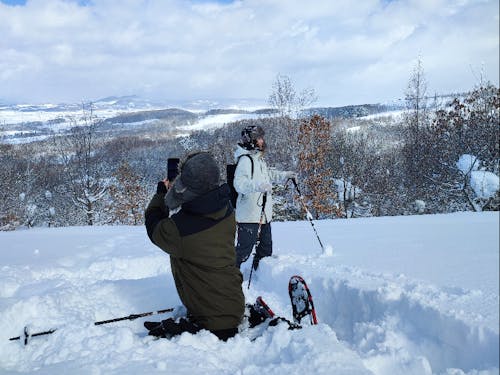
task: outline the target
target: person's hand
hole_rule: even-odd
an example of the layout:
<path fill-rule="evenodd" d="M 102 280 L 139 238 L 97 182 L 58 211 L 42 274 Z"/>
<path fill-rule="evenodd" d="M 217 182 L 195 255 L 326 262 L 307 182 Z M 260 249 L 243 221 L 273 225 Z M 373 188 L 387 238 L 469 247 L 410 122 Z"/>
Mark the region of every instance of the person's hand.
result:
<path fill-rule="evenodd" d="M 268 192 L 272 191 L 272 185 L 270 183 L 266 182 L 261 182 L 263 183 L 258 184 L 257 189 L 258 192 Z"/>
<path fill-rule="evenodd" d="M 164 180 L 158 182 L 157 186 L 157 190 L 156 193 L 159 194 L 166 194 L 170 186 L 170 183 L 168 179 L 164 179 Z"/>

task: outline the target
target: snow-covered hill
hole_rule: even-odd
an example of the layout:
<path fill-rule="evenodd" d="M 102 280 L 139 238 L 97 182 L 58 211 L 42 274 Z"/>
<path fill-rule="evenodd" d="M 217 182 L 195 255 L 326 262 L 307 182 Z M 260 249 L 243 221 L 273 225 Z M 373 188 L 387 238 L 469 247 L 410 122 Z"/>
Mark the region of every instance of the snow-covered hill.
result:
<path fill-rule="evenodd" d="M 102 121 L 101 131 L 106 131 L 108 135 L 119 136 L 124 132 L 141 130 L 146 133 L 148 127 L 173 123 L 169 130 L 174 132 L 179 136 L 185 136 L 196 130 L 210 130 L 239 120 L 265 118 L 277 113 L 261 103 L 251 99 L 207 101 L 153 101 L 134 96 L 124 96 L 122 97 L 109 97 L 86 103 L 38 104 L 0 104 L 0 143 L 16 144 L 43 141 L 53 134 L 63 134 L 76 125 L 87 125 L 90 107 L 94 119 Z M 371 117 L 397 118 L 401 109 L 400 105 L 365 104 L 340 107 L 326 107 L 305 109 L 303 113 L 308 116 L 317 114 L 327 117 L 374 119 Z"/>
<path fill-rule="evenodd" d="M 328 244 L 326 253 L 322 254 L 309 222 L 273 223 L 275 256 L 263 260 L 249 290 L 244 286 L 247 302 L 253 302 L 260 294 L 275 312 L 287 318 L 292 316 L 286 285 L 290 276 L 300 273 L 310 284 L 320 324 L 289 332 L 282 326 L 269 328 L 252 342 L 247 331 L 224 343 L 205 331 L 195 335 L 185 334 L 171 340 L 155 340 L 147 336 L 141 319 L 97 326 L 93 322 L 137 313 L 178 306 L 179 302 L 170 272 L 168 256 L 150 243 L 143 227 L 91 227 L 40 229 L 0 233 L 0 373 L 75 374 L 136 374 L 140 373 L 211 374 L 462 374 L 499 374 L 499 213 L 492 212 L 404 217 L 389 217 L 315 222 L 323 243 Z M 27 324 L 33 332 L 57 328 L 54 334 L 32 339 L 28 347 L 7 338 L 20 335 Z M 244 275 L 248 278 L 248 265 L 243 265 Z M 167 313 L 148 320 L 167 318 Z"/>
<path fill-rule="evenodd" d="M 254 101 L 248 100 L 222 101 L 155 101 L 133 96 L 124 96 L 120 97 L 109 97 L 84 103 L 38 104 L 0 104 L 0 143 L 16 144 L 43 141 L 53 134 L 63 134 L 76 125 L 87 125 L 91 107 L 93 118 L 103 122 L 101 130 L 117 136 L 128 130 L 135 131 L 139 128 L 161 123 L 175 122 L 178 133 L 186 135 L 195 130 L 206 130 L 242 119 L 257 118 L 262 115 L 256 109 L 263 108 Z M 223 108 L 227 108 L 224 113 L 219 113 L 213 108 Z"/>

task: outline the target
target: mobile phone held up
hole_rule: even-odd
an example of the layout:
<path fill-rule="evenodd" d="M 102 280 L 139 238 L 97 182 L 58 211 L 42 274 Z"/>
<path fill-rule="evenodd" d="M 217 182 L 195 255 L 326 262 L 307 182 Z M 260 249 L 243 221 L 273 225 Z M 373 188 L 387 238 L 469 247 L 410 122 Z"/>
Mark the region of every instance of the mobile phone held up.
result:
<path fill-rule="evenodd" d="M 178 167 L 180 159 L 178 158 L 169 158 L 168 160 L 168 164 L 167 179 L 171 182 L 175 179 L 178 174 Z"/>

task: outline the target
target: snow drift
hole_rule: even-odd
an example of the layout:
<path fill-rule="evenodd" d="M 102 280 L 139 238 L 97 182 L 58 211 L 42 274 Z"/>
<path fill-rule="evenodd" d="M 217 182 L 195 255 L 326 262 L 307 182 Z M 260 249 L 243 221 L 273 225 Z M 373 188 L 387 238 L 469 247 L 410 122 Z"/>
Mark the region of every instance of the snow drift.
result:
<path fill-rule="evenodd" d="M 288 279 L 294 274 L 301 274 L 309 282 L 320 324 L 292 332 L 281 326 L 253 332 L 244 331 L 224 344 L 205 330 L 193 336 L 187 333 L 171 340 L 155 340 L 147 335 L 140 319 L 94 327 L 93 322 L 143 312 L 178 306 L 179 302 L 170 272 L 168 256 L 150 243 L 143 227 L 90 227 L 43 229 L 0 233 L 0 373 L 75 374 L 101 373 L 112 374 L 162 373 L 191 374 L 448 374 L 499 374 L 499 215 L 491 212 L 341 220 L 316 221 L 316 227 L 328 251 L 322 254 L 309 222 L 274 223 L 274 256 L 263 260 L 249 290 L 244 286 L 247 302 L 253 302 L 260 294 L 277 314 L 291 319 L 291 308 L 287 292 Z M 53 335 L 34 338 L 27 347 L 8 338 L 20 335 L 26 324 L 34 332 L 57 328 Z M 159 320 L 172 315 L 166 314 L 146 319 Z M 249 265 L 241 267 L 247 279 Z"/>

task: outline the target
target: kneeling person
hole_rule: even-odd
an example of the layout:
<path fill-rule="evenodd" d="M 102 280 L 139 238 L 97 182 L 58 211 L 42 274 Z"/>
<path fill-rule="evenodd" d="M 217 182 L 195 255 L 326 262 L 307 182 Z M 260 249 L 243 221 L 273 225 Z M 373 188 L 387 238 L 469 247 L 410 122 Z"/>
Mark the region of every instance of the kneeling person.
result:
<path fill-rule="evenodd" d="M 146 209 L 145 219 L 148 236 L 155 245 L 170 255 L 171 268 L 178 294 L 188 313 L 188 317 L 178 322 L 168 319 L 162 322 L 146 325 L 152 335 L 162 337 L 172 337 L 185 331 L 194 333 L 202 329 L 207 329 L 223 340 L 235 335 L 244 313 L 245 305 L 242 289 L 242 276 L 235 264 L 234 240 L 236 227 L 234 211 L 230 202 L 230 191 L 227 184 L 219 185 L 219 169 L 213 156 L 205 151 L 189 155 L 179 167 L 179 174 L 173 182 L 166 180 L 160 181 L 157 186 L 157 191 Z M 179 211 L 169 217 L 169 211 L 181 207 Z"/>

